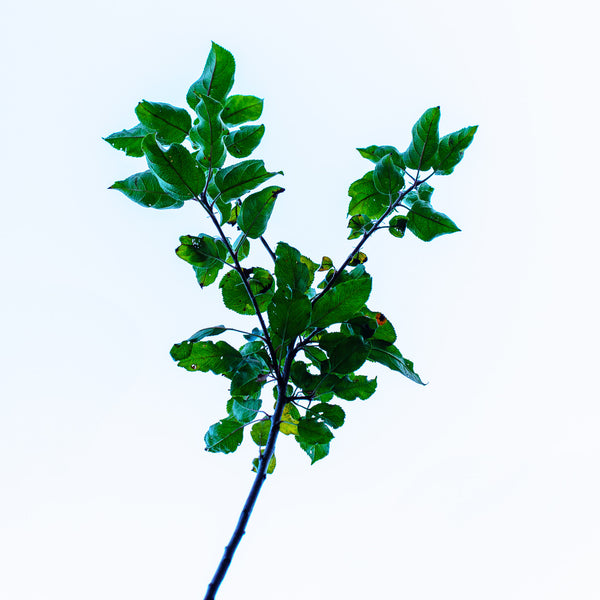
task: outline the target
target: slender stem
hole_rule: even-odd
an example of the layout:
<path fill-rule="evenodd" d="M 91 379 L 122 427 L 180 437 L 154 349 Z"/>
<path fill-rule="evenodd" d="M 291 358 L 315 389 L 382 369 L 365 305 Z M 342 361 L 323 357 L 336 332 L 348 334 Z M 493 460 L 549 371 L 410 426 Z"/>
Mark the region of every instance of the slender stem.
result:
<path fill-rule="evenodd" d="M 264 237 L 265 236 L 261 236 L 260 239 L 266 249 L 270 255 L 273 261 L 276 262 L 276 255 L 274 251 L 273 251 Z"/>
<path fill-rule="evenodd" d="M 405 196 L 423 182 L 416 179 L 406 191 L 399 194 L 397 198 L 391 202 L 389 206 L 381 217 L 378 219 L 370 230 L 364 233 L 362 237 L 356 246 L 347 257 L 342 265 L 334 274 L 325 287 L 322 292 L 315 297 L 312 302 L 313 306 L 324 294 L 332 288 L 339 276 L 344 270 L 357 252 L 359 252 L 362 247 L 373 233 L 377 231 L 382 222 L 383 222 L 402 201 Z"/>
<path fill-rule="evenodd" d="M 225 244 L 230 255 L 234 261 L 235 269 L 239 274 L 253 306 L 265 336 L 264 340 L 266 344 L 273 363 L 273 368 L 279 379 L 280 369 L 275 350 L 267 333 L 267 327 L 262 314 L 259 308 L 257 300 L 250 287 L 248 279 L 238 259 L 237 254 L 233 249 L 212 209 L 209 208 L 205 200 L 203 199 L 199 202 L 207 212 L 218 232 L 222 240 Z"/>
<path fill-rule="evenodd" d="M 290 373 L 291 366 L 295 353 L 293 348 L 295 340 L 289 346 L 283 370 L 278 378 L 278 397 L 274 413 L 271 419 L 271 427 L 265 449 L 260 459 L 255 479 L 242 509 L 239 519 L 229 543 L 226 547 L 223 556 L 209 585 L 204 600 L 213 600 L 226 574 L 235 552 L 245 532 L 246 527 L 265 479 L 267 468 L 274 452 L 284 407 L 288 401 L 286 394 Z"/>

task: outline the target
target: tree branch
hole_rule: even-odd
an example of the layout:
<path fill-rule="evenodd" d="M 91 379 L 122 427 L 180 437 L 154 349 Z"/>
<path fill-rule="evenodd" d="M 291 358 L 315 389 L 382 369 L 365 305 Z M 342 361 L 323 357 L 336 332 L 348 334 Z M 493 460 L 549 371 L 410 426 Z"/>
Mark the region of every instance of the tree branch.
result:
<path fill-rule="evenodd" d="M 278 397 L 274 413 L 271 419 L 271 426 L 265 450 L 260 459 L 255 479 L 242 509 L 239 519 L 229 543 L 226 548 L 214 576 L 209 585 L 204 600 L 213 600 L 226 574 L 235 552 L 245 532 L 246 527 L 259 494 L 266 477 L 266 472 L 270 461 L 274 453 L 284 407 L 288 401 L 286 393 L 290 374 L 290 370 L 294 355 L 294 349 L 295 339 L 289 346 L 283 370 L 278 380 Z"/>

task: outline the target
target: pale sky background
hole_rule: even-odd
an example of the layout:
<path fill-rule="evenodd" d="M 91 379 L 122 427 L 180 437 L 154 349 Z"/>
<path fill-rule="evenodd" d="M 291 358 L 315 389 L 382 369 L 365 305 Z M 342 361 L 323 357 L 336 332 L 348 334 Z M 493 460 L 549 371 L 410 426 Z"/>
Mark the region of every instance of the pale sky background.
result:
<path fill-rule="evenodd" d="M 316 260 L 326 253 L 339 262 L 352 247 L 346 239 L 347 187 L 371 167 L 354 149 L 376 143 L 407 147 L 413 123 L 427 107 L 442 105 L 441 133 L 479 123 L 477 137 L 453 176 L 434 180 L 436 208 L 450 215 L 464 231 L 426 243 L 379 234 L 366 247 L 375 286 L 370 305 L 384 311 L 399 331 L 398 346 L 430 384 L 424 389 L 382 367 L 364 371 L 379 377 L 378 393 L 366 402 L 344 403 L 348 423 L 338 432 L 329 457 L 313 466 L 291 438 L 280 438 L 277 473 L 269 478 L 218 599 L 222 600 L 389 599 L 432 600 L 597 600 L 600 596 L 600 412 L 597 386 L 598 294 L 598 13 L 593 2 L 514 1 L 346 2 L 163 2 L 124 0 L 117 2 L 21 2 L 2 9 L 2 151 L 3 193 L 0 421 L 0 598 L 8 600 L 190 600 L 202 598 L 251 484 L 250 461 L 255 451 L 249 439 L 235 456 L 204 453 L 204 430 L 224 415 L 226 380 L 179 370 L 168 356 L 170 346 L 203 327 L 225 322 L 251 327 L 254 321 L 221 308 L 217 286 L 200 291 L 190 268 L 173 254 L 180 235 L 208 231 L 206 220 L 195 205 L 176 211 L 144 210 L 107 186 L 146 166 L 112 149 L 100 137 L 135 124 L 134 106 L 143 98 L 184 106 L 187 87 L 200 75 L 212 39 L 231 50 L 237 60 L 236 92 L 264 96 L 266 136 L 255 156 L 286 175 L 272 182 L 285 186 L 267 236 L 274 243 L 283 238 Z M 260 249 L 255 264 L 269 264 Z"/>

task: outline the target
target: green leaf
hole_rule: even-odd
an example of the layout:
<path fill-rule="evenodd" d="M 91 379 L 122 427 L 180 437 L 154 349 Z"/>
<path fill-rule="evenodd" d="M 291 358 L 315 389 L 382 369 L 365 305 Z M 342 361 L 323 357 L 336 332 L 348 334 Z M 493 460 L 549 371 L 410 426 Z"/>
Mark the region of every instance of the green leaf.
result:
<path fill-rule="evenodd" d="M 245 287 L 241 277 L 237 271 L 231 271 L 224 276 L 219 285 L 222 291 L 224 304 L 230 309 L 240 314 L 254 315 L 255 311 L 254 307 Z M 255 267 L 248 270 L 247 276 L 250 289 L 256 300 L 260 311 L 263 312 L 267 307 L 273 296 L 275 287 L 273 277 L 269 272 L 261 268 Z"/>
<path fill-rule="evenodd" d="M 138 157 L 142 157 L 143 153 L 141 145 L 144 137 L 150 132 L 145 126 L 140 123 L 130 129 L 126 129 L 113 133 L 103 139 L 116 149 L 120 150 L 125 152 L 127 156 Z"/>
<path fill-rule="evenodd" d="M 219 264 L 218 266 L 206 268 L 198 267 L 193 267 L 195 272 L 196 278 L 201 288 L 203 288 L 215 282 L 221 269 L 223 265 Z"/>
<path fill-rule="evenodd" d="M 373 221 L 362 214 L 358 214 L 351 217 L 348 223 L 348 227 L 352 230 L 347 239 L 355 239 L 363 235 L 372 229 L 374 225 Z"/>
<path fill-rule="evenodd" d="M 185 341 L 173 346 L 170 353 L 172 358 L 177 362 L 179 366 L 189 371 L 199 371 L 206 372 L 211 371 L 217 375 L 230 373 L 242 359 L 241 354 L 226 342 L 220 341 L 214 343 L 210 341 L 203 341 L 197 342 Z"/>
<path fill-rule="evenodd" d="M 376 163 L 382 158 L 387 155 L 391 156 L 393 162 L 399 169 L 404 170 L 405 166 L 404 160 L 400 152 L 394 146 L 379 146 L 373 145 L 366 148 L 357 148 L 358 152 L 364 157 L 374 163 Z"/>
<path fill-rule="evenodd" d="M 433 162 L 433 166 L 437 175 L 447 175 L 451 174 L 456 166 L 462 159 L 466 148 L 470 145 L 479 126 L 470 126 L 445 136 L 440 139 L 437 152 Z"/>
<path fill-rule="evenodd" d="M 296 435 L 296 439 L 301 447 L 311 459 L 311 465 L 328 455 L 330 446 L 329 442 L 321 444 L 312 444 L 307 442 Z"/>
<path fill-rule="evenodd" d="M 277 186 L 270 186 L 250 195 L 246 197 L 242 204 L 241 210 L 237 222 L 242 231 L 246 233 L 249 238 L 256 239 L 262 236 L 266 230 L 269 219 L 272 213 L 277 196 L 285 190 Z"/>
<path fill-rule="evenodd" d="M 232 416 L 239 422 L 243 424 L 247 424 L 256 419 L 257 415 L 260 410 L 262 403 L 261 398 L 245 397 L 234 397 L 232 400 Z"/>
<path fill-rule="evenodd" d="M 431 198 L 434 191 L 434 188 L 424 181 L 417 189 L 417 198 L 426 202 L 431 202 Z M 411 203 L 410 205 L 412 205 L 412 201 Z"/>
<path fill-rule="evenodd" d="M 222 169 L 215 175 L 215 183 L 221 194 L 220 198 L 224 201 L 235 199 L 254 189 L 275 175 L 284 173 L 282 172 L 269 172 L 265 169 L 263 160 L 247 160 Z"/>
<path fill-rule="evenodd" d="M 327 256 L 323 256 L 320 265 L 318 269 L 318 271 L 328 271 L 333 268 L 333 263 L 331 258 Z"/>
<path fill-rule="evenodd" d="M 441 235 L 448 234 L 461 231 L 456 225 L 448 216 L 433 209 L 429 202 L 421 200 L 417 200 L 412 203 L 408 216 L 407 228 L 420 239 L 424 241 L 430 241 Z"/>
<path fill-rule="evenodd" d="M 227 255 L 227 249 L 224 243 L 220 239 L 216 239 L 206 234 L 201 234 L 197 237 L 193 236 L 180 236 L 180 245 L 176 250 L 176 254 L 182 259 L 192 265 L 206 269 L 212 268 L 224 262 Z"/>
<path fill-rule="evenodd" d="M 271 426 L 271 421 L 269 417 L 254 424 L 251 429 L 251 436 L 253 440 L 258 446 L 263 447 L 267 444 L 269 434 Z"/>
<path fill-rule="evenodd" d="M 352 374 L 340 379 L 335 385 L 334 390 L 335 395 L 345 400 L 351 401 L 358 398 L 364 400 L 368 399 L 375 392 L 377 384 L 377 379 L 375 378 L 370 380 L 365 375 L 352 375 Z"/>
<path fill-rule="evenodd" d="M 286 289 L 279 288 L 274 295 L 272 300 L 267 309 L 271 331 L 283 342 L 293 339 L 308 327 L 310 321 L 311 307 L 311 301 L 304 295 L 292 294 Z"/>
<path fill-rule="evenodd" d="M 109 189 L 115 189 L 120 191 L 130 199 L 142 206 L 160 209 L 179 208 L 183 206 L 184 202 L 173 197 L 162 189 L 158 180 L 151 171 L 146 171 L 129 176 L 127 179 L 115 182 Z"/>
<path fill-rule="evenodd" d="M 265 131 L 265 125 L 252 125 L 250 126 L 242 126 L 237 130 L 229 133 L 224 139 L 227 150 L 234 158 L 244 158 L 250 155 L 260 143 Z"/>
<path fill-rule="evenodd" d="M 424 385 L 418 374 L 414 373 L 414 364 L 409 360 L 403 357 L 399 350 L 395 346 L 376 340 L 372 341 L 372 348 L 367 360 L 379 363 L 391 369 L 399 372 L 406 377 L 419 384 Z"/>
<path fill-rule="evenodd" d="M 276 248 L 275 275 L 277 282 L 278 288 L 284 289 L 288 288 L 292 291 L 303 295 L 309 288 L 312 282 L 311 274 L 306 262 L 302 260 L 302 256 L 297 249 L 283 242 L 279 242 Z"/>
<path fill-rule="evenodd" d="M 394 327 L 382 312 L 374 312 L 365 308 L 363 311 L 365 315 L 374 318 L 376 323 L 376 329 L 371 337 L 369 338 L 390 344 L 394 343 L 397 338 Z"/>
<path fill-rule="evenodd" d="M 336 429 L 342 426 L 345 420 L 345 413 L 340 406 L 326 403 L 320 403 L 309 407 L 307 414 L 312 418 L 319 420 Z"/>
<path fill-rule="evenodd" d="M 249 255 L 250 249 L 250 243 L 247 238 L 246 234 L 242 233 L 236 239 L 232 246 L 233 251 L 237 253 L 237 258 L 239 262 L 243 261 Z M 229 255 L 226 260 L 227 263 L 233 264 L 234 262 L 233 258 Z"/>
<path fill-rule="evenodd" d="M 192 125 L 191 117 L 186 109 L 175 107 L 167 103 L 151 102 L 143 100 L 137 105 L 135 112 L 142 125 L 152 132 L 156 132 L 156 137 L 159 142 L 165 144 L 182 143 L 186 138 Z"/>
<path fill-rule="evenodd" d="M 440 106 L 426 110 L 419 119 L 412 129 L 412 141 L 408 149 L 404 152 L 403 156 L 406 166 L 410 168 L 422 171 L 426 171 L 432 167 L 438 146 L 439 140 L 439 132 Z"/>
<path fill-rule="evenodd" d="M 231 379 L 231 387 L 230 389 L 232 396 L 241 396 L 252 395 L 260 391 L 266 380 L 266 374 L 270 371 L 262 359 L 251 356 L 244 356 L 236 366 Z"/>
<path fill-rule="evenodd" d="M 226 152 L 223 140 L 225 129 L 221 118 L 221 114 L 223 110 L 223 105 L 219 102 L 208 96 L 202 95 L 200 101 L 196 107 L 196 112 L 198 116 L 198 121 L 191 130 L 190 135 L 191 141 L 198 147 L 200 151 L 197 157 L 198 162 L 207 168 L 222 167 L 226 157 Z"/>
<path fill-rule="evenodd" d="M 187 93 L 186 99 L 190 107 L 194 110 L 200 101 L 202 95 L 207 95 L 223 104 L 233 85 L 235 70 L 235 61 L 233 56 L 230 52 L 213 42 L 202 74 L 200 78 L 192 84 Z"/>
<path fill-rule="evenodd" d="M 319 339 L 318 345 L 327 352 L 328 359 L 322 366 L 323 372 L 330 372 L 338 374 L 347 374 L 352 373 L 362 366 L 366 360 L 370 350 L 370 344 L 358 335 L 344 335 L 343 333 L 336 332 L 323 334 Z"/>
<path fill-rule="evenodd" d="M 395 199 L 400 191 L 404 186 L 404 181 L 402 172 L 395 164 L 392 159 L 391 155 L 387 155 L 377 162 L 374 172 L 374 184 L 377 191 L 391 198 Z"/>
<path fill-rule="evenodd" d="M 233 126 L 250 121 L 255 121 L 262 115 L 264 100 L 252 95 L 233 95 L 228 98 L 225 104 L 222 118 L 226 125 Z"/>
<path fill-rule="evenodd" d="M 323 328 L 333 324 L 342 322 L 353 317 L 365 304 L 370 294 L 372 285 L 371 277 L 366 274 L 362 277 L 348 280 L 338 284 L 321 296 L 317 296 L 313 303 L 311 326 Z"/>
<path fill-rule="evenodd" d="M 173 144 L 166 150 L 158 145 L 153 134 L 145 137 L 142 143 L 142 148 L 146 157 L 149 168 L 156 175 L 163 190 L 178 200 L 185 200 L 199 196 L 205 186 L 205 177 L 202 170 L 186 148 L 178 144 Z"/>
<path fill-rule="evenodd" d="M 407 225 L 408 221 L 408 217 L 403 215 L 398 215 L 389 220 L 389 233 L 395 237 L 399 238 L 403 238 Z"/>
<path fill-rule="evenodd" d="M 352 256 L 351 260 L 348 262 L 348 266 L 356 266 L 362 264 L 363 264 L 368 261 L 368 257 L 365 253 L 358 251 L 360 252 L 358 252 Z"/>
<path fill-rule="evenodd" d="M 301 417 L 298 422 L 298 434 L 295 439 L 300 439 L 306 443 L 311 444 L 324 444 L 329 442 L 334 437 L 327 425 L 317 419 L 306 416 L 307 417 Z"/>
<path fill-rule="evenodd" d="M 236 451 L 243 439 L 243 426 L 230 416 L 209 427 L 204 439 L 206 446 L 206 450 L 213 452 L 230 453 Z"/>
<path fill-rule="evenodd" d="M 276 458 L 274 454 L 273 454 L 269 462 L 266 472 L 267 474 L 271 474 L 274 472 L 276 465 Z M 258 471 L 259 463 L 259 459 L 255 457 L 252 461 L 253 468 L 252 469 L 253 473 Z"/>
<path fill-rule="evenodd" d="M 219 335 L 231 329 L 221 325 L 216 326 L 202 329 L 198 331 L 185 341 L 192 342 L 197 342 L 207 337 Z"/>
<path fill-rule="evenodd" d="M 377 191 L 374 181 L 374 171 L 370 171 L 361 178 L 351 184 L 348 193 L 351 198 L 348 211 L 348 215 L 357 215 L 361 214 L 370 219 L 376 219 L 382 216 L 389 206 L 389 197 Z"/>

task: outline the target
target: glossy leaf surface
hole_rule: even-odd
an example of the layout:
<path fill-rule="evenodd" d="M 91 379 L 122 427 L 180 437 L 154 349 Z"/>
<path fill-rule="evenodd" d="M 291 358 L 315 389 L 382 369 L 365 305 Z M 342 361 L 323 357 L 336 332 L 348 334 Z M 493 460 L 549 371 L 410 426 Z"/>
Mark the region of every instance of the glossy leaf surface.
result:
<path fill-rule="evenodd" d="M 163 190 L 158 180 L 150 170 L 132 175 L 124 180 L 115 182 L 109 189 L 116 189 L 141 206 L 159 209 L 180 208 L 184 203 L 183 201 L 173 197 Z"/>
<path fill-rule="evenodd" d="M 434 161 L 434 168 L 437 175 L 447 175 L 451 174 L 458 163 L 462 160 L 465 150 L 471 143 L 478 128 L 477 126 L 470 126 L 445 136 L 440 139 L 438 149 Z"/>
<path fill-rule="evenodd" d="M 265 131 L 265 125 L 252 125 L 250 126 L 243 126 L 225 136 L 224 141 L 228 152 L 235 158 L 246 158 L 257 148 L 261 141 Z"/>
<path fill-rule="evenodd" d="M 256 96 L 246 95 L 232 95 L 226 101 L 223 113 L 223 119 L 224 123 L 230 126 L 235 126 L 246 122 L 258 120 L 262 114 L 264 101 Z"/>
<path fill-rule="evenodd" d="M 235 66 L 235 60 L 231 53 L 224 48 L 213 42 L 201 76 L 197 81 L 192 84 L 187 93 L 186 100 L 191 108 L 195 109 L 202 95 L 207 95 L 222 103 L 224 102 L 232 87 L 234 82 Z"/>
<path fill-rule="evenodd" d="M 143 125 L 140 123 L 129 129 L 125 129 L 111 134 L 103 139 L 116 149 L 123 151 L 129 156 L 134 157 L 142 157 L 143 153 L 141 144 L 143 139 L 150 131 Z"/>
<path fill-rule="evenodd" d="M 226 201 L 236 199 L 255 188 L 277 174 L 284 174 L 281 172 L 269 172 L 265 169 L 263 160 L 247 160 L 222 169 L 215 175 L 215 183 L 221 194 L 221 200 Z"/>
<path fill-rule="evenodd" d="M 192 123 L 191 117 L 186 109 L 175 107 L 167 103 L 155 102 L 150 102 L 143 99 L 137 106 L 135 111 L 140 123 L 150 131 L 156 133 L 156 139 L 160 142 L 164 144 L 180 143 L 184 141 L 189 133 Z"/>
<path fill-rule="evenodd" d="M 418 170 L 425 171 L 431 168 L 438 148 L 439 138 L 440 107 L 435 107 L 427 110 L 419 119 L 412 129 L 412 141 L 408 149 L 404 152 L 403 157 L 407 167 Z"/>
<path fill-rule="evenodd" d="M 246 197 L 243 202 L 237 222 L 242 231 L 250 238 L 255 239 L 263 235 L 266 230 L 268 222 L 273 210 L 275 202 L 279 194 L 286 190 L 277 186 L 270 186 L 261 190 Z"/>
<path fill-rule="evenodd" d="M 156 175 L 163 190 L 178 200 L 185 200 L 199 196 L 205 184 L 205 177 L 202 170 L 186 148 L 178 144 L 171 145 L 167 150 L 158 145 L 153 135 L 149 135 L 142 141 L 142 147 L 150 170 Z"/>

